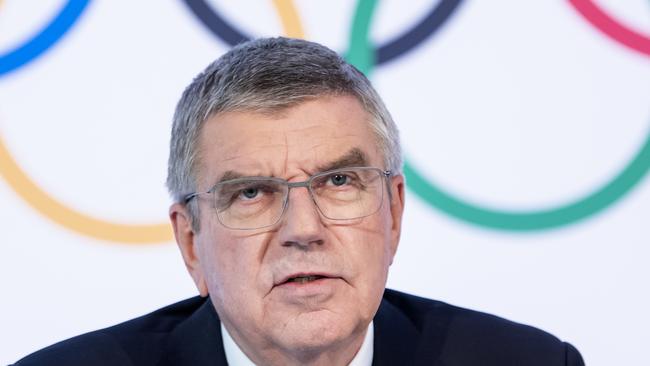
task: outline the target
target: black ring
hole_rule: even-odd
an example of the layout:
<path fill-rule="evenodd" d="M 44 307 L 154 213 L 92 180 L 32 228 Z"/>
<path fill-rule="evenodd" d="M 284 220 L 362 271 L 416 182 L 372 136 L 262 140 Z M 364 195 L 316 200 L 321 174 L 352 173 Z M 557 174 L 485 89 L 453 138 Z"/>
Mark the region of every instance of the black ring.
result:
<path fill-rule="evenodd" d="M 251 39 L 252 38 L 245 34 L 229 23 L 217 12 L 203 0 L 183 0 L 193 13 L 211 32 L 230 46 L 234 46 L 238 44 Z"/>
<path fill-rule="evenodd" d="M 450 17 L 457 9 L 462 0 L 443 0 L 437 5 L 432 8 L 425 18 L 407 32 L 399 37 L 391 41 L 376 48 L 376 64 L 379 65 L 392 60 L 410 51 L 438 30 Z"/>
<path fill-rule="evenodd" d="M 379 65 L 390 61 L 410 51 L 438 30 L 450 17 L 458 8 L 462 0 L 443 0 L 429 11 L 429 12 L 418 24 L 402 35 L 378 47 L 375 47 L 376 57 L 376 64 Z M 220 39 L 229 45 L 233 46 L 253 38 L 238 29 L 227 21 L 204 0 L 182 0 L 190 9 L 209 30 Z"/>

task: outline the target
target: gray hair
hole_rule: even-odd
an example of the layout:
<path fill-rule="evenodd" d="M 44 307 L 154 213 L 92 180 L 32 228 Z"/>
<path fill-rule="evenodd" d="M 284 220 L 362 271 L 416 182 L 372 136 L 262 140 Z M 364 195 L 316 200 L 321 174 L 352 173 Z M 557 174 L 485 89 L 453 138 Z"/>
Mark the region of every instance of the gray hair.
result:
<path fill-rule="evenodd" d="M 204 122 L 211 117 L 220 113 L 238 111 L 268 113 L 278 112 L 313 98 L 326 95 L 348 95 L 356 97 L 364 108 L 371 116 L 371 126 L 384 159 L 385 168 L 396 173 L 401 173 L 402 159 L 398 130 L 391 116 L 380 97 L 364 74 L 348 63 L 333 51 L 319 44 L 303 40 L 278 37 L 258 39 L 240 44 L 216 60 L 197 76 L 185 90 L 177 105 L 173 120 L 168 167 L 167 186 L 174 201 L 184 203 L 185 196 L 197 190 L 198 148 L 199 136 Z M 188 203 L 193 229 L 198 230 L 198 206 L 192 202 Z"/>

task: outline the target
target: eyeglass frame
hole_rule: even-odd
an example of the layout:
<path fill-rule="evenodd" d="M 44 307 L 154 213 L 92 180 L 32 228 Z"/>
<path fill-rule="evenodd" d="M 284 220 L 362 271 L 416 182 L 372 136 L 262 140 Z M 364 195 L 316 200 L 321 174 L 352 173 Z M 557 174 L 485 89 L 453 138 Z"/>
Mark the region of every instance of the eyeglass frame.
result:
<path fill-rule="evenodd" d="M 307 188 L 311 198 L 319 213 L 324 217 L 330 220 L 354 220 L 370 216 L 379 211 L 383 204 L 384 196 L 382 192 L 382 201 L 376 210 L 366 215 L 352 218 L 340 219 L 330 218 L 323 212 L 314 196 L 314 193 L 311 186 L 312 181 L 316 178 L 337 172 L 353 169 L 373 170 L 379 173 L 381 178 L 386 178 L 386 187 L 389 199 L 392 195 L 388 179 L 396 175 L 391 171 L 375 167 L 359 166 L 343 167 L 320 172 L 312 175 L 306 180 L 297 182 L 290 182 L 284 179 L 275 177 L 255 176 L 231 179 L 216 183 L 209 190 L 201 192 L 195 192 L 187 194 L 183 197 L 183 203 L 188 204 L 192 199 L 204 194 L 213 194 L 216 188 L 221 185 L 236 182 L 253 181 L 258 180 L 273 181 L 281 184 L 287 186 L 287 192 L 283 202 L 282 209 L 277 219 L 273 223 L 261 227 L 249 228 L 236 228 L 230 227 L 223 223 L 217 213 L 218 222 L 223 226 L 232 230 L 257 230 L 273 226 L 280 222 L 285 213 L 289 203 L 290 192 L 292 188 L 301 187 Z"/>

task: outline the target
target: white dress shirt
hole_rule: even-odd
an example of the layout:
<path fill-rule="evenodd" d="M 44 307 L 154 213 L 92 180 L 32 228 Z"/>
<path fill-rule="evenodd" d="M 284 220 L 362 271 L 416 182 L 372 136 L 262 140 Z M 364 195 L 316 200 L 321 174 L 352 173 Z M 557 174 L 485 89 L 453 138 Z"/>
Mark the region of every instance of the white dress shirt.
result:
<path fill-rule="evenodd" d="M 221 330 L 225 354 L 228 365 L 233 366 L 255 366 L 255 365 L 238 346 L 234 341 L 227 330 L 221 322 Z M 359 350 L 348 366 L 371 366 L 372 364 L 374 348 L 373 346 L 374 340 L 374 329 L 372 321 L 368 327 L 364 340 Z"/>

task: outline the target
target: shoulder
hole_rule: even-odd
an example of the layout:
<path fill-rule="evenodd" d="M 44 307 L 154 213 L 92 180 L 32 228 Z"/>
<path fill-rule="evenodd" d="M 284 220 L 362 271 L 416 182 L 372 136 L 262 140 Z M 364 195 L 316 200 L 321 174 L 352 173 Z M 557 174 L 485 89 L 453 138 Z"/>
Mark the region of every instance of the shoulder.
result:
<path fill-rule="evenodd" d="M 442 360 L 443 364 L 482 365 L 584 365 L 579 352 L 571 345 L 546 332 L 534 327 L 510 321 L 490 314 L 462 308 L 437 301 L 423 298 L 387 289 L 384 296 L 384 301 L 393 306 L 408 319 L 417 330 L 420 338 L 421 348 L 431 357 Z M 435 356 L 431 350 L 431 345 L 435 345 Z"/>
<path fill-rule="evenodd" d="M 50 346 L 31 354 L 17 362 L 15 366 L 44 365 L 127 365 L 154 364 L 161 356 L 165 339 L 167 335 L 192 314 L 204 303 L 205 299 L 194 297 L 165 307 L 151 313 L 114 326 L 77 336 Z"/>

